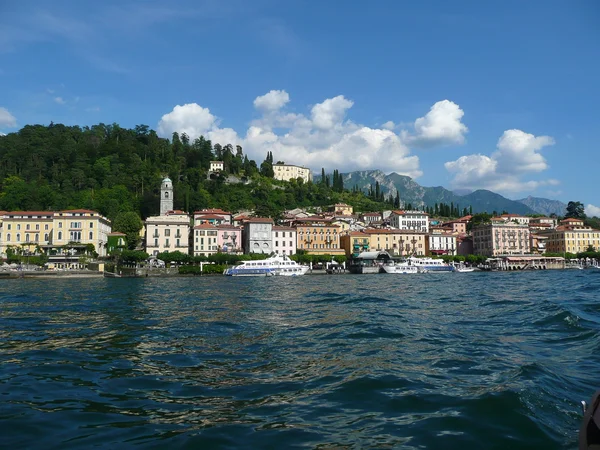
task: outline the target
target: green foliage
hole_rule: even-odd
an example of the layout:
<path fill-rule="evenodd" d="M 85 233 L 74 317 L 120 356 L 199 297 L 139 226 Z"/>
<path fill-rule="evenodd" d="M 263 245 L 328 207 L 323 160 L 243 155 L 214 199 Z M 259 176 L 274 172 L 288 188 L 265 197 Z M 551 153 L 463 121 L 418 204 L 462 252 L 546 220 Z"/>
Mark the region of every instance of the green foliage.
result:
<path fill-rule="evenodd" d="M 569 201 L 566 210 L 565 218 L 586 219 L 584 206 L 581 202 Z"/>
<path fill-rule="evenodd" d="M 140 231 L 143 226 L 143 222 L 137 213 L 132 211 L 118 213 L 112 225 L 112 232 L 121 232 L 126 234 L 126 238 L 128 249 L 132 250 L 135 249 L 140 240 Z"/>
<path fill-rule="evenodd" d="M 469 222 L 468 221 L 467 227 L 467 231 L 471 231 L 474 227 L 478 225 L 490 223 L 492 215 L 491 215 L 487 213 L 477 213 L 479 214 L 474 214 Z"/>
<path fill-rule="evenodd" d="M 148 259 L 149 255 L 144 251 L 128 250 L 122 250 L 119 255 L 119 258 L 122 263 L 129 264 L 135 264 L 140 263 Z"/>

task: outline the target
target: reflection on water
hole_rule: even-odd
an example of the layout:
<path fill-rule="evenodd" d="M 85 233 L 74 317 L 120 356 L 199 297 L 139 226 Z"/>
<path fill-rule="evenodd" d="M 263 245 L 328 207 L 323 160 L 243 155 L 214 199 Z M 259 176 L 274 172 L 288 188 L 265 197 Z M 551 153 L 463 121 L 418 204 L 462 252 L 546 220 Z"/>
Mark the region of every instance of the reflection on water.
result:
<path fill-rule="evenodd" d="M 49 448 L 140 445 L 151 447 L 290 447 L 461 448 L 574 448 L 579 417 L 577 401 L 588 398 L 598 386 L 600 309 L 597 303 L 600 275 L 591 272 L 559 271 L 538 273 L 510 273 L 438 274 L 406 277 L 385 275 L 241 279 L 214 277 L 162 279 L 8 280 L 0 287 L 0 405 L 0 428 L 8 447 L 38 446 L 41 438 Z"/>

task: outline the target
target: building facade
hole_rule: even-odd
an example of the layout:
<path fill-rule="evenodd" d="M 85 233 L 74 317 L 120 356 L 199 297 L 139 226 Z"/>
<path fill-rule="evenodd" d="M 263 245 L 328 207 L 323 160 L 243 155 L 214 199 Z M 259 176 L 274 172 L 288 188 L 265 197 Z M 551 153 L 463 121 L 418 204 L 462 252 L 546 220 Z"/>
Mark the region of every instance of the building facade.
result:
<path fill-rule="evenodd" d="M 239 254 L 243 252 L 242 235 L 242 228 L 227 224 L 217 225 L 217 243 L 222 253 L 228 253 Z"/>
<path fill-rule="evenodd" d="M 429 234 L 429 252 L 433 255 L 456 255 L 458 250 L 457 241 L 457 234 L 440 227 L 432 227 Z"/>
<path fill-rule="evenodd" d="M 170 252 L 179 251 L 183 253 L 189 254 L 190 224 L 190 216 L 180 211 L 172 211 L 164 215 L 149 217 L 145 220 L 146 230 L 146 234 L 145 238 L 146 244 L 146 252 L 155 256 L 163 252 Z"/>
<path fill-rule="evenodd" d="M 530 232 L 528 226 L 512 222 L 497 221 L 491 223 L 479 225 L 473 228 L 472 233 L 474 254 L 493 257 L 503 255 L 521 255 L 530 253 Z"/>
<path fill-rule="evenodd" d="M 331 254 L 340 255 L 345 253 L 340 246 L 340 230 L 338 226 L 333 224 L 331 219 L 319 217 L 309 217 L 304 219 L 297 219 L 294 223 L 297 233 L 297 248 L 313 254 Z"/>
<path fill-rule="evenodd" d="M 195 211 L 193 215 L 194 217 L 194 225 L 198 225 L 202 223 L 211 223 L 217 225 L 225 224 L 229 225 L 232 224 L 232 215 L 230 212 L 219 209 L 213 208 L 211 209 L 204 209 L 199 211 Z"/>
<path fill-rule="evenodd" d="M 356 258 L 360 253 L 364 252 L 369 251 L 370 245 L 370 235 L 366 233 L 359 231 L 354 231 L 340 236 L 340 245 L 344 250 L 347 258 Z"/>
<path fill-rule="evenodd" d="M 207 222 L 194 226 L 192 231 L 193 237 L 192 236 L 193 256 L 209 256 L 218 252 L 220 248 L 218 244 L 218 228 L 214 225 Z"/>
<path fill-rule="evenodd" d="M 213 172 L 223 171 L 224 169 L 224 162 L 222 161 L 210 161 L 210 171 Z"/>
<path fill-rule="evenodd" d="M 247 220 L 243 224 L 243 231 L 242 238 L 244 253 L 260 253 L 271 254 L 273 251 L 273 239 L 272 235 L 273 229 L 273 220 L 269 218 L 252 218 Z"/>
<path fill-rule="evenodd" d="M 396 210 L 391 213 L 389 217 L 389 222 L 391 227 L 402 230 L 411 230 L 429 233 L 429 215 L 422 211 L 402 211 Z"/>
<path fill-rule="evenodd" d="M 544 232 L 538 232 L 538 235 L 547 236 L 546 245 L 546 251 L 550 253 L 578 253 L 587 251 L 590 246 L 596 251 L 600 251 L 600 231 L 585 226 L 583 220 L 569 218 L 561 221 L 559 226 L 555 229 Z"/>
<path fill-rule="evenodd" d="M 368 228 L 363 231 L 369 235 L 369 247 L 370 251 L 386 251 L 392 255 L 408 257 L 409 256 L 424 256 L 428 254 L 428 233 L 410 230 L 386 229 L 376 229 Z"/>
<path fill-rule="evenodd" d="M 304 182 L 308 182 L 312 181 L 312 172 L 307 168 L 300 166 L 285 164 L 273 164 L 274 178 L 278 180 L 289 181 L 293 179 L 302 178 Z"/>
<path fill-rule="evenodd" d="M 297 231 L 294 227 L 274 226 L 273 229 L 273 248 L 275 252 L 280 255 L 291 255 L 296 253 L 297 235 Z"/>

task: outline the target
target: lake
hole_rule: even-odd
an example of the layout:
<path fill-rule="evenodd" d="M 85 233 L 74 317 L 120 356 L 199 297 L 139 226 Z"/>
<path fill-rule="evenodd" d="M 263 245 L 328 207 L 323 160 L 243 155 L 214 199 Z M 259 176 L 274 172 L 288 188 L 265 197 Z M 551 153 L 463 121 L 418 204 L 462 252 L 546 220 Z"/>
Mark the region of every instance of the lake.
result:
<path fill-rule="evenodd" d="M 581 416 L 579 400 L 588 400 L 600 384 L 600 271 L 493 272 L 460 274 L 364 275 L 245 278 L 216 277 L 119 279 L 22 279 L 0 280 L 0 431 L 4 448 L 245 448 L 328 448 L 575 449 Z"/>

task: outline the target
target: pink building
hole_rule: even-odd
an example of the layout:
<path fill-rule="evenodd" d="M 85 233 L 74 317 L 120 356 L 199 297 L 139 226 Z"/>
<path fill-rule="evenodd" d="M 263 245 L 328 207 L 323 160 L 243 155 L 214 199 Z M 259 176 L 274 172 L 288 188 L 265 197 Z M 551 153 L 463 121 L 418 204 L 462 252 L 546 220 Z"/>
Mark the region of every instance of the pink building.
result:
<path fill-rule="evenodd" d="M 513 222 L 495 221 L 492 218 L 492 223 L 484 224 L 477 226 L 472 230 L 473 244 L 473 250 L 476 255 L 492 256 L 493 257 L 501 255 L 518 255 L 530 253 L 530 235 L 529 226 Z"/>
<path fill-rule="evenodd" d="M 242 253 L 242 228 L 231 225 L 224 224 L 217 226 L 217 241 L 220 251 L 224 253 Z"/>
<path fill-rule="evenodd" d="M 273 242 L 273 248 L 275 252 L 280 255 L 291 255 L 296 253 L 297 232 L 296 228 L 281 226 L 273 226 L 272 230 Z"/>

